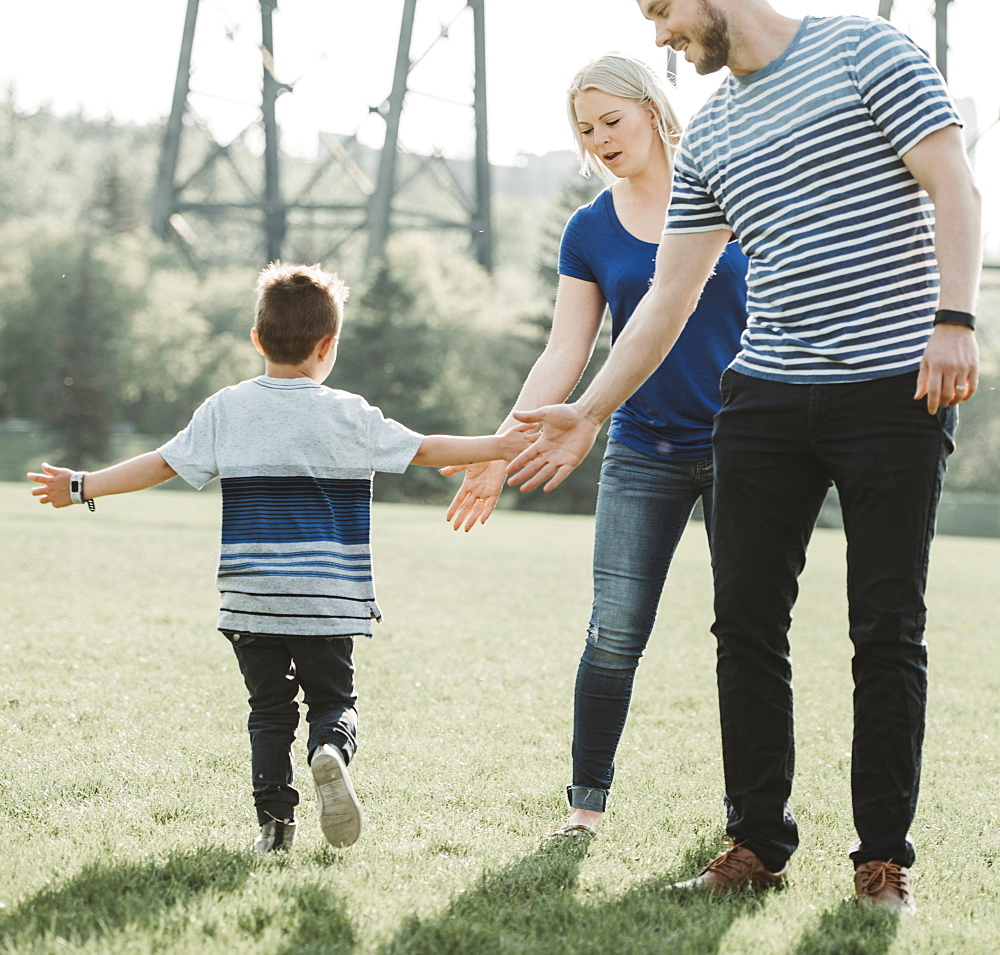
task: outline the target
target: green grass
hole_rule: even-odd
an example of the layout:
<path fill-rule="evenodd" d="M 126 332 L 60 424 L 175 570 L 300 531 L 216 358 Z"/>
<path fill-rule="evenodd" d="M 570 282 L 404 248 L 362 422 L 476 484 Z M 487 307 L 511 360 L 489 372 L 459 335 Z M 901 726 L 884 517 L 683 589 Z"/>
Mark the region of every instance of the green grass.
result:
<path fill-rule="evenodd" d="M 849 844 L 850 650 L 845 631 L 843 544 L 839 531 L 817 531 L 794 624 L 799 766 L 793 799 L 803 836 L 789 892 L 717 902 L 666 897 L 664 887 L 716 853 L 722 819 L 709 574 L 702 526 L 694 524 L 683 540 L 639 678 L 608 821 L 591 846 L 550 846 L 541 838 L 564 814 L 562 788 L 568 780 L 572 682 L 589 610 L 590 519 L 505 512 L 470 535 L 451 533 L 440 510 L 386 504 L 376 508 L 374 537 L 379 596 L 387 622 L 358 651 L 362 749 L 351 769 L 368 818 L 361 841 L 349 850 L 331 850 L 318 832 L 312 787 L 303 779 L 299 842 L 288 857 L 257 859 L 246 851 L 255 831 L 248 781 L 245 694 L 230 648 L 214 630 L 218 495 L 162 492 L 101 500 L 96 514 L 39 508 L 24 485 L 0 485 L 4 595 L 0 639 L 0 830 L 0 952 L 518 953 L 523 952 L 983 953 L 1000 951 L 997 718 L 1000 713 L 995 621 L 1000 541 L 941 537 L 934 546 L 931 595 L 931 699 L 922 800 L 914 833 L 920 856 L 915 872 L 920 914 L 896 923 L 843 903 L 850 888 Z"/>

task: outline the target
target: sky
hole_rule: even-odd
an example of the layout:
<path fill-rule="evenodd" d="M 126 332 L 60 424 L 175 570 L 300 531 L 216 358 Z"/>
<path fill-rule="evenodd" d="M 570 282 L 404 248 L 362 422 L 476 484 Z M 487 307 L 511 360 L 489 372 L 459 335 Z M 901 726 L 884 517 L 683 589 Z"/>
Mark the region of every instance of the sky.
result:
<path fill-rule="evenodd" d="M 5 3 L 4 29 L 0 33 L 0 84 L 13 89 L 16 105 L 28 110 L 44 105 L 56 112 L 145 123 L 162 121 L 169 115 L 187 0 L 23 0 Z M 632 0 L 486 0 L 488 110 L 491 160 L 510 165 L 529 155 L 572 148 L 563 94 L 577 68 L 612 49 L 639 57 L 659 71 L 666 71 L 666 53 L 653 44 L 653 25 L 644 19 Z M 307 157 L 315 155 L 319 132 L 356 133 L 367 145 L 380 146 L 385 124 L 371 109 L 386 100 L 391 89 L 403 0 L 279 0 L 273 19 L 276 75 L 294 88 L 278 100 L 283 148 Z M 464 0 L 417 0 L 412 58 L 422 57 L 412 70 L 400 137 L 401 146 L 416 152 L 439 150 L 447 155 L 471 156 L 474 147 L 472 99 L 472 13 Z M 190 104 L 222 143 L 256 121 L 260 103 L 259 0 L 201 0 L 195 37 Z M 1000 87 L 992 68 L 1000 25 L 1000 5 L 994 0 L 951 0 L 949 84 L 972 133 L 980 137 L 972 156 L 986 200 L 988 245 L 1000 259 L 1000 184 L 988 181 L 986 173 L 1000 168 Z M 933 0 L 895 0 L 892 20 L 926 48 L 934 50 Z M 682 119 L 688 119 L 720 82 L 720 76 L 700 77 L 682 59 L 672 99 Z M 771 0 L 786 15 L 878 14 L 878 0 Z"/>

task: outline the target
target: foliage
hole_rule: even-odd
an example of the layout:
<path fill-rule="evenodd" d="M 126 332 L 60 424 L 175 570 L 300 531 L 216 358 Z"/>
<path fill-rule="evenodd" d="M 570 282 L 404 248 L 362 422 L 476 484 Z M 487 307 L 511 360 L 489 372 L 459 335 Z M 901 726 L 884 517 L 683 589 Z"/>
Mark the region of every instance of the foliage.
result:
<path fill-rule="evenodd" d="M 40 238 L 18 290 L 12 289 L 4 307 L 5 320 L 0 329 L 0 373 L 3 383 L 2 405 L 7 415 L 36 419 L 59 434 L 68 459 L 80 461 L 98 460 L 106 451 L 113 420 L 117 412 L 123 332 L 140 293 L 127 274 L 122 276 L 116 249 L 99 244 L 93 233 L 76 236 Z"/>
<path fill-rule="evenodd" d="M 197 276 L 186 270 L 158 268 L 148 259 L 149 237 L 84 231 L 66 236 L 48 228 L 30 232 L 22 249 L 23 268 L 0 279 L 4 302 L 0 314 L 0 415 L 29 420 L 59 434 L 64 458 L 84 468 L 106 460 L 110 432 L 123 422 L 153 435 L 163 435 L 182 427 L 195 407 L 213 390 L 258 372 L 261 363 L 248 344 L 254 272 L 218 273 L 203 295 Z M 234 301 L 243 311 L 242 332 L 238 337 Z M 8 236 L 26 232 L 20 227 L 4 230 Z"/>
<path fill-rule="evenodd" d="M 996 271 L 988 273 L 991 280 L 983 283 L 977 308 L 977 335 L 981 357 L 980 380 L 977 392 L 970 400 L 959 407 L 959 423 L 956 451 L 950 462 L 946 487 L 953 490 L 1000 493 L 1000 469 L 996 466 L 1000 457 L 1000 276 Z"/>
<path fill-rule="evenodd" d="M 328 384 L 361 394 L 387 415 L 422 433 L 491 433 L 504 415 L 519 383 L 509 359 L 511 332 L 496 303 L 496 292 L 486 272 L 466 257 L 442 257 L 426 237 L 410 237 L 392 242 L 386 260 L 376 263 L 356 302 L 348 305 L 337 364 Z M 382 500 L 443 499 L 453 488 L 432 471 L 413 467 L 403 476 L 380 479 L 375 490 Z"/>
<path fill-rule="evenodd" d="M 12 92 L 8 90 L 0 108 L 0 224 L 17 218 L 56 217 L 69 232 L 88 205 L 92 205 L 102 190 L 116 189 L 120 210 L 128 209 L 131 216 L 149 201 L 160 138 L 160 128 L 117 124 L 110 121 L 90 121 L 77 116 L 57 117 L 44 107 L 30 114 L 15 109 Z M 117 184 L 112 188 L 111 180 L 117 177 Z"/>
<path fill-rule="evenodd" d="M 9 93 L 0 106 L 0 232 L 8 266 L 0 276 L 0 419 L 24 419 L 34 426 L 37 445 L 57 447 L 81 467 L 106 461 L 109 436 L 124 430 L 147 434 L 150 443 L 179 429 L 208 393 L 259 371 L 260 361 L 247 344 L 255 272 L 260 267 L 259 229 L 252 216 L 239 221 L 198 219 L 198 239 L 207 259 L 232 263 L 195 274 L 177 247 L 157 241 L 144 225 L 152 197 L 161 129 L 55 116 L 46 109 L 20 114 Z M 544 346 L 550 328 L 560 233 L 572 210 L 591 199 L 602 184 L 573 176 L 549 206 L 535 197 L 502 196 L 496 203 L 497 269 L 490 277 L 468 258 L 461 237 L 410 233 L 390 244 L 384 261 L 365 271 L 351 242 L 324 261 L 354 286 L 340 358 L 330 384 L 358 391 L 409 426 L 424 432 L 476 433 L 492 431 L 514 403 L 521 383 Z M 961 409 L 959 448 L 950 465 L 949 489 L 1000 493 L 1000 288 L 986 284 L 979 305 L 983 373 L 980 392 Z M 594 506 L 604 435 L 587 459 L 554 495 L 506 493 L 501 506 L 589 513 Z M 402 476 L 386 476 L 376 493 L 394 500 L 446 500 L 458 484 L 414 467 Z M 317 201 L 354 196 L 335 168 L 289 160 L 289 195 L 314 181 Z M 226 169 L 211 167 L 198 182 L 206 200 L 235 180 L 250 182 L 259 164 L 245 143 L 235 143 Z M 289 230 L 303 239 L 295 248 L 311 261 L 340 234 L 315 223 Z M 185 175 L 198 165 L 199 130 L 191 129 L 193 151 L 181 158 Z M 581 386 L 603 365 L 609 345 L 604 335 Z M 548 178 L 535 184 L 539 195 L 547 191 Z"/>
<path fill-rule="evenodd" d="M 248 340 L 253 318 L 253 270 L 225 270 L 200 283 L 191 272 L 179 269 L 150 272 L 145 303 L 132 317 L 130 361 L 122 382 L 123 415 L 138 431 L 159 436 L 177 431 L 186 424 L 193 410 L 209 395 L 223 387 L 260 373 L 262 363 Z"/>
<path fill-rule="evenodd" d="M 6 585 L 0 661 L 0 783 L 4 862 L 0 869 L 0 952 L 17 953 L 502 953 L 659 953 L 764 952 L 780 955 L 854 952 L 983 955 L 1000 950 L 997 805 L 999 672 L 983 665 L 995 642 L 992 604 L 1000 541 L 943 537 L 935 541 L 929 598 L 932 687 L 921 799 L 916 822 L 918 916 L 897 922 L 869 915 L 849 904 L 851 685 L 842 533 L 820 530 L 813 539 L 791 636 L 795 656 L 797 772 L 793 803 L 804 836 L 786 893 L 717 901 L 668 896 L 667 884 L 690 875 L 716 851 L 723 818 L 711 617 L 711 575 L 702 527 L 689 529 L 674 560 L 660 618 L 642 662 L 618 760 L 614 800 L 597 840 L 564 847 L 543 838 L 564 816 L 572 721 L 572 683 L 589 609 L 591 519 L 505 511 L 471 535 L 453 533 L 438 509 L 377 504 L 373 516 L 377 585 L 386 623 L 356 650 L 363 737 L 351 769 L 367 818 L 360 842 L 335 852 L 322 841 L 301 738 L 296 744 L 300 832 L 288 857 L 256 859 L 246 850 L 254 834 L 245 691 L 232 651 L 214 629 L 219 496 L 159 490 L 103 499 L 96 513 L 38 507 L 24 483 L 0 486 Z"/>
<path fill-rule="evenodd" d="M 601 186 L 591 181 L 576 177 L 565 182 L 543 227 L 541 251 L 536 267 L 537 276 L 550 295 L 544 307 L 525 316 L 522 322 L 531 357 L 524 369 L 524 378 L 548 339 L 559 276 L 558 267 L 560 241 L 565 224 L 576 209 L 592 200 Z M 601 429 L 594 447 L 586 459 L 560 486 L 555 494 L 534 493 L 518 495 L 517 507 L 527 510 L 572 513 L 593 513 L 595 508 L 601 463 L 607 439 L 607 426 Z M 588 367 L 575 393 L 582 392 L 607 358 L 610 346 L 610 322 L 606 321 Z"/>

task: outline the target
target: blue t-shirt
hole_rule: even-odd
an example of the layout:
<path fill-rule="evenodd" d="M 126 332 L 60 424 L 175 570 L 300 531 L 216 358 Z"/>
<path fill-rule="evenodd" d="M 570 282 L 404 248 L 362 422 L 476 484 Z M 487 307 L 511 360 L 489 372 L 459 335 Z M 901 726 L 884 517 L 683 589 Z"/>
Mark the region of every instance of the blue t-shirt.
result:
<path fill-rule="evenodd" d="M 746 325 L 746 282 L 747 260 L 737 242 L 729 242 L 705 288 L 696 309 L 671 352 L 641 387 L 614 412 L 609 433 L 612 438 L 645 455 L 684 462 L 710 458 L 713 418 L 720 405 L 719 377 L 738 351 L 740 337 Z M 612 317 L 612 338 L 614 342 L 648 288 L 654 272 L 657 244 L 638 239 L 623 227 L 615 211 L 611 190 L 606 188 L 590 204 L 577 210 L 566 225 L 560 246 L 559 274 L 597 284 L 607 301 Z"/>

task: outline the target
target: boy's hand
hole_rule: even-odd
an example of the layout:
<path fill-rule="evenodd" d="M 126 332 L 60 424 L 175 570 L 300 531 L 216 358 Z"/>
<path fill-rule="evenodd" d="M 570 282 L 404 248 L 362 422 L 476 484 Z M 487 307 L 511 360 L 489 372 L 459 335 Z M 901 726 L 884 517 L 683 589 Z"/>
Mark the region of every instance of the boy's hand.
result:
<path fill-rule="evenodd" d="M 54 467 L 43 461 L 42 467 L 43 473 L 27 473 L 28 479 L 38 484 L 31 492 L 43 504 L 49 503 L 56 508 L 66 507 L 72 504 L 70 496 L 70 478 L 73 472 L 69 469 Z"/>
<path fill-rule="evenodd" d="M 463 482 L 452 501 L 446 513 L 446 518 L 452 525 L 455 530 L 461 529 L 464 521 L 464 529 L 467 533 L 477 523 L 485 523 L 494 510 L 501 492 L 506 482 L 506 460 L 501 460 L 464 466 L 453 466 L 441 469 L 442 476 L 451 476 L 465 470 Z"/>

